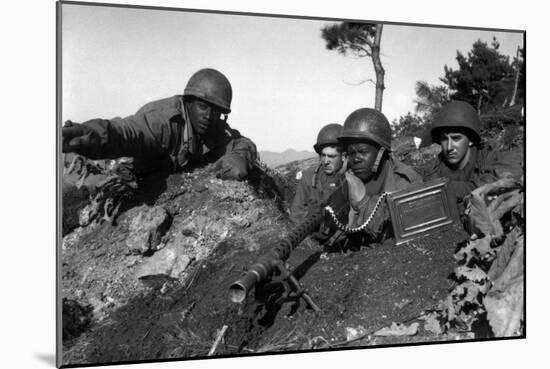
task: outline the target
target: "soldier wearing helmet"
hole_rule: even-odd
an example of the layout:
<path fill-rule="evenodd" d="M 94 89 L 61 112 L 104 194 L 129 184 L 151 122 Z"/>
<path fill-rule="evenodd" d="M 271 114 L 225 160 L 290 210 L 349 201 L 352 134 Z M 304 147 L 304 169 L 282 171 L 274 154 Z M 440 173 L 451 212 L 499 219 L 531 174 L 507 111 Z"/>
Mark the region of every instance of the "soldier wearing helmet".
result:
<path fill-rule="evenodd" d="M 223 74 L 214 69 L 201 69 L 191 76 L 182 94 L 148 103 L 132 115 L 125 118 L 101 119 L 93 119 L 81 124 L 68 121 L 62 129 L 62 149 L 64 153 L 77 153 L 91 159 L 110 159 L 122 157 L 133 157 L 134 173 L 139 174 L 162 170 L 174 170 L 217 161 L 215 167 L 220 178 L 241 180 L 246 176 L 257 156 L 256 148 L 253 142 L 235 130 L 230 128 L 226 121 L 231 109 L 232 89 L 229 81 Z"/>
<path fill-rule="evenodd" d="M 318 166 L 297 173 L 297 177 L 300 181 L 298 185 L 296 193 L 290 208 L 290 212 L 291 220 L 295 223 L 299 223 L 304 220 L 309 211 L 313 208 L 326 201 L 330 195 L 343 181 L 343 176 L 342 169 L 344 161 L 344 155 L 341 144 L 337 138 L 342 132 L 342 125 L 338 124 L 328 124 L 319 131 L 314 149 L 319 156 L 319 162 Z"/>
<path fill-rule="evenodd" d="M 462 202 L 465 196 L 475 189 L 483 184 L 495 181 L 498 177 L 498 169 L 501 165 L 499 156 L 488 148 L 483 147 L 480 135 L 481 122 L 478 114 L 472 106 L 462 101 L 452 101 L 444 105 L 435 116 L 431 131 L 432 141 L 441 145 L 441 151 L 437 158 L 427 164 L 420 169 L 426 181 L 443 176 L 450 180 L 450 184 L 457 198 L 460 210 L 465 210 Z"/>
<path fill-rule="evenodd" d="M 344 127 L 339 139 L 344 145 L 344 150 L 347 154 L 347 170 L 345 174 L 348 190 L 348 194 L 351 207 L 348 226 L 356 227 L 364 223 L 374 211 L 378 199 L 382 193 L 400 190 L 422 181 L 421 177 L 413 169 L 399 161 L 391 155 L 391 130 L 389 122 L 383 114 L 376 110 L 368 108 L 363 108 L 355 111 L 348 116 L 344 123 Z M 367 241 L 380 240 L 390 229 L 389 212 L 385 203 L 375 213 L 366 231 Z"/>

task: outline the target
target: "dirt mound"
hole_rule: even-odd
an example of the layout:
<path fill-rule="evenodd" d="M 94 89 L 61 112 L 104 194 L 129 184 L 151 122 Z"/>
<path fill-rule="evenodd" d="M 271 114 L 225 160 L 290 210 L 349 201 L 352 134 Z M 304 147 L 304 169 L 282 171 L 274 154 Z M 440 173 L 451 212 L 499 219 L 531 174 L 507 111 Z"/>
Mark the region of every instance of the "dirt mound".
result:
<path fill-rule="evenodd" d="M 283 296 L 285 285 L 275 281 L 254 292 L 240 305 L 229 300 L 229 286 L 252 263 L 290 230 L 284 200 L 291 197 L 296 172 L 316 162 L 308 160 L 261 173 L 249 182 L 220 181 L 205 168 L 192 172 L 167 176 L 157 197 L 148 199 L 143 209 L 161 207 L 171 216 L 170 227 L 149 252 L 137 253 L 127 243 L 140 207 L 133 207 L 121 213 L 115 224 L 105 223 L 76 229 L 65 236 L 62 251 L 62 280 L 61 295 L 82 307 L 90 306 L 90 321 L 64 342 L 63 364 L 74 364 L 207 356 L 223 327 L 224 336 L 215 350 L 216 355 L 236 355 L 258 352 L 290 351 L 358 345 L 364 346 L 405 342 L 436 341 L 450 338 L 419 329 L 414 336 L 379 337 L 371 333 L 394 322 L 409 323 L 437 305 L 440 299 L 448 293 L 450 282 L 447 277 L 453 269 L 453 255 L 458 241 L 466 239 L 466 233 L 454 228 L 415 241 L 405 246 L 396 247 L 390 242 L 347 253 L 326 253 L 318 243 L 308 238 L 295 250 L 288 261 L 293 267 L 293 273 L 321 310 L 315 313 L 302 299 Z M 172 265 L 167 272 L 143 276 L 140 272 L 161 252 L 171 255 L 180 251 L 187 261 L 175 273 Z"/>
<path fill-rule="evenodd" d="M 166 189 L 158 196 L 140 207 L 134 207 L 121 213 L 115 225 L 108 222 L 78 228 L 64 237 L 62 248 L 62 281 L 61 292 L 62 298 L 70 299 L 80 305 L 92 307 L 93 319 L 90 330 L 76 340 L 66 342 L 64 357 L 65 363 L 94 362 L 98 359 L 84 348 L 91 343 L 97 343 L 102 327 L 111 325 L 113 320 L 122 321 L 124 326 L 134 326 L 138 330 L 143 327 L 144 319 L 136 320 L 136 315 L 142 313 L 151 316 L 149 307 L 162 303 L 170 290 L 179 286 L 191 285 L 208 258 L 217 248 L 228 251 L 222 245 L 234 243 L 236 248 L 246 248 L 251 256 L 260 248 L 258 242 L 265 242 L 284 232 L 285 221 L 277 202 L 263 194 L 270 188 L 265 180 L 256 182 L 259 193 L 252 184 L 232 181 L 222 181 L 214 177 L 206 167 L 191 173 L 175 174 L 167 177 L 161 186 Z M 140 254 L 128 245 L 133 223 L 142 207 L 147 208 L 161 207 L 171 216 L 171 226 L 151 252 Z M 178 249 L 188 257 L 189 263 L 179 274 L 141 276 L 141 270 L 156 255 L 170 248 Z M 126 357 L 102 351 L 102 357 L 115 361 Z M 246 265 L 245 260 L 238 259 L 238 265 Z M 117 332 L 113 339 L 123 336 Z M 112 347 L 108 351 L 116 350 Z"/>

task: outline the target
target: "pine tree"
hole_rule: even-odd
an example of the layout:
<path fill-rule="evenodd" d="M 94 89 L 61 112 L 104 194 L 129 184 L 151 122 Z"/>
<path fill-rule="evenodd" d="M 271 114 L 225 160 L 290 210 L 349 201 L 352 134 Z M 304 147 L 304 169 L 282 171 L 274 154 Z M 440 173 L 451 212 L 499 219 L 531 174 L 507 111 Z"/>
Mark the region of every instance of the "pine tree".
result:
<path fill-rule="evenodd" d="M 379 24 L 363 23 L 344 22 L 327 26 L 322 29 L 322 37 L 326 42 L 326 48 L 330 50 L 336 50 L 343 55 L 352 54 L 358 57 L 370 57 L 373 63 L 376 79 L 375 109 L 381 112 L 384 87 L 384 79 L 385 71 L 380 60 L 380 47 L 383 25 Z"/>
<path fill-rule="evenodd" d="M 513 87 L 515 72 L 509 61 L 509 57 L 501 54 L 499 50 L 499 43 L 494 37 L 491 46 L 479 40 L 474 43 L 471 51 L 465 56 L 458 50 L 456 59 L 460 68 L 455 70 L 445 65 L 444 70 L 445 75 L 441 79 L 448 87 L 451 92 L 451 99 L 466 101 L 476 108 L 480 113 L 500 107 L 510 98 Z"/>

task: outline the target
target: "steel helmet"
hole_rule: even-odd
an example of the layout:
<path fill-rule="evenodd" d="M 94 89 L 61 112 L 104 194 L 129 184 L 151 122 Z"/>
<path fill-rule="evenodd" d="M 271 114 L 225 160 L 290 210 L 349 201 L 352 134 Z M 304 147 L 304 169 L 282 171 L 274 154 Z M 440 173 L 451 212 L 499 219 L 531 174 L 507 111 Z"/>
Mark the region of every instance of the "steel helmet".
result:
<path fill-rule="evenodd" d="M 363 108 L 356 110 L 347 117 L 344 123 L 342 134 L 337 138 L 341 141 L 345 141 L 350 139 L 369 140 L 374 142 L 387 150 L 391 150 L 391 130 L 390 125 L 386 117 L 379 111 L 369 108 Z"/>
<path fill-rule="evenodd" d="M 431 130 L 431 136 L 433 142 L 439 143 L 438 130 L 448 127 L 461 127 L 466 129 L 474 135 L 470 137 L 476 144 L 480 144 L 480 135 L 481 121 L 475 109 L 469 104 L 463 101 L 451 101 L 443 106 L 435 116 Z"/>
<path fill-rule="evenodd" d="M 330 145 L 332 146 L 341 145 L 337 138 L 341 135 L 343 126 L 339 124 L 334 123 L 330 124 L 324 126 L 319 132 L 317 138 L 316 144 L 313 146 L 315 151 L 320 155 L 323 147 Z"/>
<path fill-rule="evenodd" d="M 231 110 L 230 107 L 232 96 L 232 88 L 228 79 L 220 72 L 214 69 L 206 68 L 198 71 L 191 76 L 184 90 L 183 97 L 193 96 L 215 105 L 221 109 L 222 113 L 228 114 Z"/>

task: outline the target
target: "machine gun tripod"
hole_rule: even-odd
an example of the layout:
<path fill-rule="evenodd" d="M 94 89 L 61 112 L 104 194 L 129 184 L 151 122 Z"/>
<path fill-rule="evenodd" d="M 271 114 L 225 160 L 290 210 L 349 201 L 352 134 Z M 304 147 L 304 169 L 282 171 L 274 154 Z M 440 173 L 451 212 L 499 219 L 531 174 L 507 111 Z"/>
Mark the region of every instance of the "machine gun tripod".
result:
<path fill-rule="evenodd" d="M 256 286 L 256 298 L 259 300 L 263 300 L 262 295 L 270 295 L 272 290 L 278 290 L 277 286 L 282 286 L 283 290 L 280 294 L 280 296 L 276 301 L 284 301 L 302 298 L 308 306 L 316 312 L 320 311 L 319 307 L 312 299 L 305 288 L 303 288 L 297 279 L 293 274 L 293 270 L 291 266 L 281 260 L 276 260 L 273 265 L 273 276 L 271 280 L 264 283 L 264 284 Z"/>

